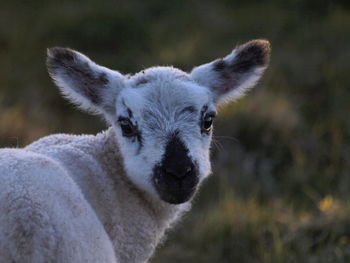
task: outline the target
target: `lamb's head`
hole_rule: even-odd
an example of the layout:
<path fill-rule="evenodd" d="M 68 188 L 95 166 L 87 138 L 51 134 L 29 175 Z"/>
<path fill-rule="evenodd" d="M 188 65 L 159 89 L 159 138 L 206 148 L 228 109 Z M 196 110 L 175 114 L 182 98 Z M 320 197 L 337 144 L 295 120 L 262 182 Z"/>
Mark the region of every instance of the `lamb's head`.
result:
<path fill-rule="evenodd" d="M 248 89 L 253 87 L 261 76 L 268 64 L 270 50 L 268 40 L 254 40 L 236 48 L 233 52 L 224 58 L 194 68 L 190 74 L 171 67 L 155 67 L 147 69 L 134 75 L 125 75 L 98 65 L 82 54 L 70 49 L 60 48 L 49 49 L 47 62 L 50 74 L 65 96 L 85 110 L 103 114 L 109 123 L 114 126 L 116 137 L 124 162 L 124 166 L 127 176 L 136 186 L 154 197 L 172 204 L 179 204 L 190 200 L 202 180 L 209 175 L 210 171 L 209 151 L 212 132 L 212 123 L 215 116 L 217 105 L 241 97 Z"/>

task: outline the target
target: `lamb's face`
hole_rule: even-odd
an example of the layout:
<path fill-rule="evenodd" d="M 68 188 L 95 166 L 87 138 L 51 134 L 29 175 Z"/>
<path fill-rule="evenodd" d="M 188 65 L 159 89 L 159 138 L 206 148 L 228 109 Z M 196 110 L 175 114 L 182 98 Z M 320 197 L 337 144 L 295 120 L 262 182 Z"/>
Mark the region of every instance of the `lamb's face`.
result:
<path fill-rule="evenodd" d="M 168 203 L 179 204 L 190 200 L 201 182 L 210 172 L 209 152 L 212 130 L 212 121 L 216 113 L 215 106 L 223 102 L 236 99 L 242 96 L 246 90 L 252 88 L 261 76 L 269 61 L 269 42 L 264 40 L 255 40 L 238 47 L 228 56 L 194 68 L 189 74 L 170 67 L 156 67 L 148 69 L 131 77 L 125 76 L 117 72 L 98 65 L 82 54 L 71 49 L 57 48 L 49 49 L 47 62 L 50 74 L 65 96 L 83 109 L 97 113 L 103 114 L 116 131 L 118 144 L 124 160 L 124 164 L 127 175 L 137 187 L 155 197 Z"/>
<path fill-rule="evenodd" d="M 193 195 L 201 181 L 210 173 L 209 150 L 212 131 L 212 121 L 216 113 L 215 107 L 209 89 L 199 85 L 187 74 L 174 68 L 156 67 L 144 71 L 127 80 L 127 87 L 120 92 L 116 101 L 115 127 L 126 170 L 129 177 L 138 187 L 145 190 L 154 196 L 166 202 L 176 204 L 188 201 Z"/>

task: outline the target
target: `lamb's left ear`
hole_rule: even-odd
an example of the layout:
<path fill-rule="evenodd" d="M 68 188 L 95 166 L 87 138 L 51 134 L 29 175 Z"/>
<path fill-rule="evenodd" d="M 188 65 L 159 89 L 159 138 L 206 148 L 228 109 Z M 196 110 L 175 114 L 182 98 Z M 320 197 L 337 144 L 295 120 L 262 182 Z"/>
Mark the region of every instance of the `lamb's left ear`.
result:
<path fill-rule="evenodd" d="M 113 115 L 115 112 L 115 99 L 120 90 L 124 87 L 125 77 L 120 73 L 98 65 L 96 64 L 84 55 L 76 51 L 66 48 L 55 47 L 48 49 L 47 64 L 48 70 L 50 75 L 66 98 L 83 109 L 93 113 L 103 113 L 108 116 L 109 114 Z"/>
<path fill-rule="evenodd" d="M 269 62 L 270 52 L 270 43 L 266 40 L 252 40 L 234 49 L 233 52 L 224 58 L 216 60 L 210 63 L 199 66 L 193 69 L 190 76 L 201 85 L 209 87 L 213 93 L 215 103 L 233 100 L 243 96 L 246 91 L 254 86 L 260 78 L 267 67 Z"/>

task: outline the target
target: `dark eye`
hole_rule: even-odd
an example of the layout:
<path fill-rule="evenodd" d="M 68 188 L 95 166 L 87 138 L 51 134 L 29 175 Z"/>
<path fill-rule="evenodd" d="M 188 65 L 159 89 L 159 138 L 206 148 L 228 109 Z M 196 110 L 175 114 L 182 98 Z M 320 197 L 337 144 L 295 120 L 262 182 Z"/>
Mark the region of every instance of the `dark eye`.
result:
<path fill-rule="evenodd" d="M 138 134 L 138 130 L 137 129 L 131 122 L 128 118 L 122 118 L 122 117 L 118 119 L 118 121 L 120 125 L 122 132 L 123 136 L 128 137 L 132 137 L 137 135 Z"/>
<path fill-rule="evenodd" d="M 203 132 L 209 133 L 212 127 L 213 120 L 214 116 L 213 114 L 207 113 L 208 114 L 204 114 L 201 125 L 202 131 Z"/>

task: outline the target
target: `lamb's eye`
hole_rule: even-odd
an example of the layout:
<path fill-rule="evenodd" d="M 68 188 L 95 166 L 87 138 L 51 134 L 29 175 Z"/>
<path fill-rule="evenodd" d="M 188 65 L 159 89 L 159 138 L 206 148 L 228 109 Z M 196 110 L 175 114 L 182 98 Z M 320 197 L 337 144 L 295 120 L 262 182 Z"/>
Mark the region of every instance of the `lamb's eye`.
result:
<path fill-rule="evenodd" d="M 137 129 L 128 118 L 122 118 L 122 117 L 118 119 L 118 121 L 122 130 L 122 132 L 123 136 L 128 137 L 132 137 L 137 135 L 138 134 L 138 130 Z"/>
<path fill-rule="evenodd" d="M 203 132 L 209 133 L 212 127 L 213 119 L 215 115 L 210 113 L 206 113 L 208 114 L 204 114 L 201 125 L 202 131 Z"/>

